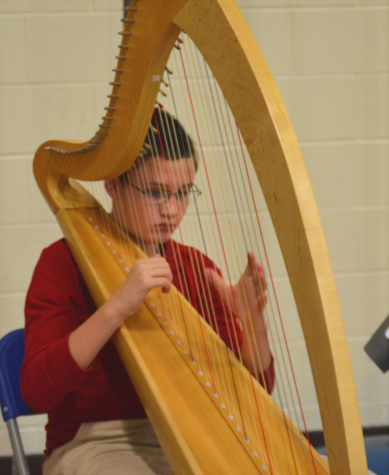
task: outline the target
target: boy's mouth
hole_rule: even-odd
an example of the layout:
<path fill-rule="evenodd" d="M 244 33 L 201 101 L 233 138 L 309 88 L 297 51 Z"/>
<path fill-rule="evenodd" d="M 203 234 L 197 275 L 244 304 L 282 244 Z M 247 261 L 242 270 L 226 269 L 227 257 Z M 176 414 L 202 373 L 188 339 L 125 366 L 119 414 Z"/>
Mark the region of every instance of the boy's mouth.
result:
<path fill-rule="evenodd" d="M 160 232 L 172 232 L 175 230 L 176 226 L 172 224 L 165 223 L 161 223 L 161 224 L 155 226 L 159 229 Z"/>

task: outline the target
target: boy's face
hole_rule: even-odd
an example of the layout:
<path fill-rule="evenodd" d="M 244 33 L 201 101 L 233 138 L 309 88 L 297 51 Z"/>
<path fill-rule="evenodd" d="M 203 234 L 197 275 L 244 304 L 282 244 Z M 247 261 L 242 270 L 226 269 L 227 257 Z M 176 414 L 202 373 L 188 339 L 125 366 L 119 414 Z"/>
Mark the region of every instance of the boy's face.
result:
<path fill-rule="evenodd" d="M 138 238 L 143 244 L 162 244 L 169 240 L 172 234 L 178 226 L 184 216 L 189 204 L 190 195 L 189 190 L 194 182 L 195 172 L 193 158 L 174 160 L 168 160 L 161 158 L 149 158 L 144 164 L 129 172 L 129 183 L 123 185 L 118 180 L 112 180 L 106 184 L 107 190 L 113 199 L 112 213 L 117 222 L 128 231 L 133 238 Z M 179 195 L 170 195 L 170 193 Z"/>

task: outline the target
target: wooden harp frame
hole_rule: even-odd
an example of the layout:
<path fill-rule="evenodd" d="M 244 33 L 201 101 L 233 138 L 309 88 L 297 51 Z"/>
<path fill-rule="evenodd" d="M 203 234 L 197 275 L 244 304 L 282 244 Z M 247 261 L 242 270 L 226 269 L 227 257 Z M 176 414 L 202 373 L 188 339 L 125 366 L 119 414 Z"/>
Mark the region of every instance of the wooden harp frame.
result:
<path fill-rule="evenodd" d="M 330 472 L 334 475 L 366 475 L 367 468 L 357 399 L 347 342 L 333 274 L 316 205 L 303 159 L 293 129 L 273 78 L 255 40 L 233 0 L 133 0 L 124 30 L 121 51 L 125 57 L 119 60 L 107 115 L 95 136 L 89 142 L 48 141 L 37 150 L 34 162 L 34 171 L 38 184 L 61 226 L 97 305 L 103 304 L 123 283 L 125 276 L 116 263 L 107 264 L 109 254 L 85 218 L 91 209 L 100 207 L 74 179 L 90 181 L 113 178 L 127 170 L 136 158 L 143 144 L 159 89 L 159 81 L 154 79 L 162 76 L 171 50 L 180 32 L 184 30 L 196 44 L 215 76 L 233 113 L 250 155 L 268 207 L 285 261 L 300 317 L 310 360 L 320 408 L 329 460 Z M 222 438 L 205 455 L 200 440 L 189 442 L 190 436 L 184 433 L 169 403 L 169 395 L 163 395 L 159 384 L 169 387 L 175 382 L 153 375 L 149 365 L 157 364 L 141 335 L 145 335 L 142 321 L 154 328 L 152 308 L 146 302 L 136 316 L 117 331 L 114 340 L 129 372 L 175 473 L 191 474 L 210 473 L 270 473 L 252 463 L 252 457 L 242 461 L 241 448 L 231 448 L 229 436 Z M 205 410 L 212 425 L 220 419 L 219 414 L 213 415 L 205 394 Z M 326 466 L 316 455 L 317 473 L 328 473 Z M 269 396 L 261 394 L 273 411 L 278 412 Z M 167 353 L 163 363 L 168 366 L 169 343 L 160 346 Z M 193 423 L 193 431 L 199 430 L 195 416 L 188 419 L 188 424 Z M 174 405 L 183 396 L 172 390 Z M 196 435 L 208 444 L 208 435 Z M 240 472 L 231 471 L 234 466 L 242 467 Z M 153 342 L 157 347 L 160 336 L 156 336 Z M 188 370 L 183 368 L 183 377 L 188 377 Z M 185 402 L 177 411 L 185 410 Z"/>

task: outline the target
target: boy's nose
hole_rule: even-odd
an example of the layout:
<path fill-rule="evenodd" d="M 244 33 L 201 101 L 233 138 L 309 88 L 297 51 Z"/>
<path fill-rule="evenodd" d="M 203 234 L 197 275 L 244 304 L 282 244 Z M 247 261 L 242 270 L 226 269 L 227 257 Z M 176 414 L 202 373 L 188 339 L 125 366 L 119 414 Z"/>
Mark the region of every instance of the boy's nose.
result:
<path fill-rule="evenodd" d="M 178 210 L 179 205 L 178 201 L 175 196 L 175 195 L 172 194 L 168 200 L 162 205 L 160 207 L 160 211 L 162 215 L 165 215 L 174 216 L 178 215 L 179 209 Z"/>

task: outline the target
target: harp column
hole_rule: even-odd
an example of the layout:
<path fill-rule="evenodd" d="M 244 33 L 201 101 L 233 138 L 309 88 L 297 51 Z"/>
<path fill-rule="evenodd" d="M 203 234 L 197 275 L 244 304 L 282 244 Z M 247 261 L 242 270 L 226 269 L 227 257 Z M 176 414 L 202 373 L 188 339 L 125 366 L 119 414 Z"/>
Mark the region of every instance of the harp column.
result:
<path fill-rule="evenodd" d="M 233 0 L 189 0 L 173 22 L 191 37 L 209 65 L 227 100 L 242 134 L 262 188 L 281 248 L 298 309 L 309 355 L 321 413 L 331 473 L 335 475 L 367 475 L 367 466 L 357 398 L 347 341 L 332 269 L 317 208 L 305 166 L 296 137 L 274 80 L 260 50 L 241 13 Z"/>

